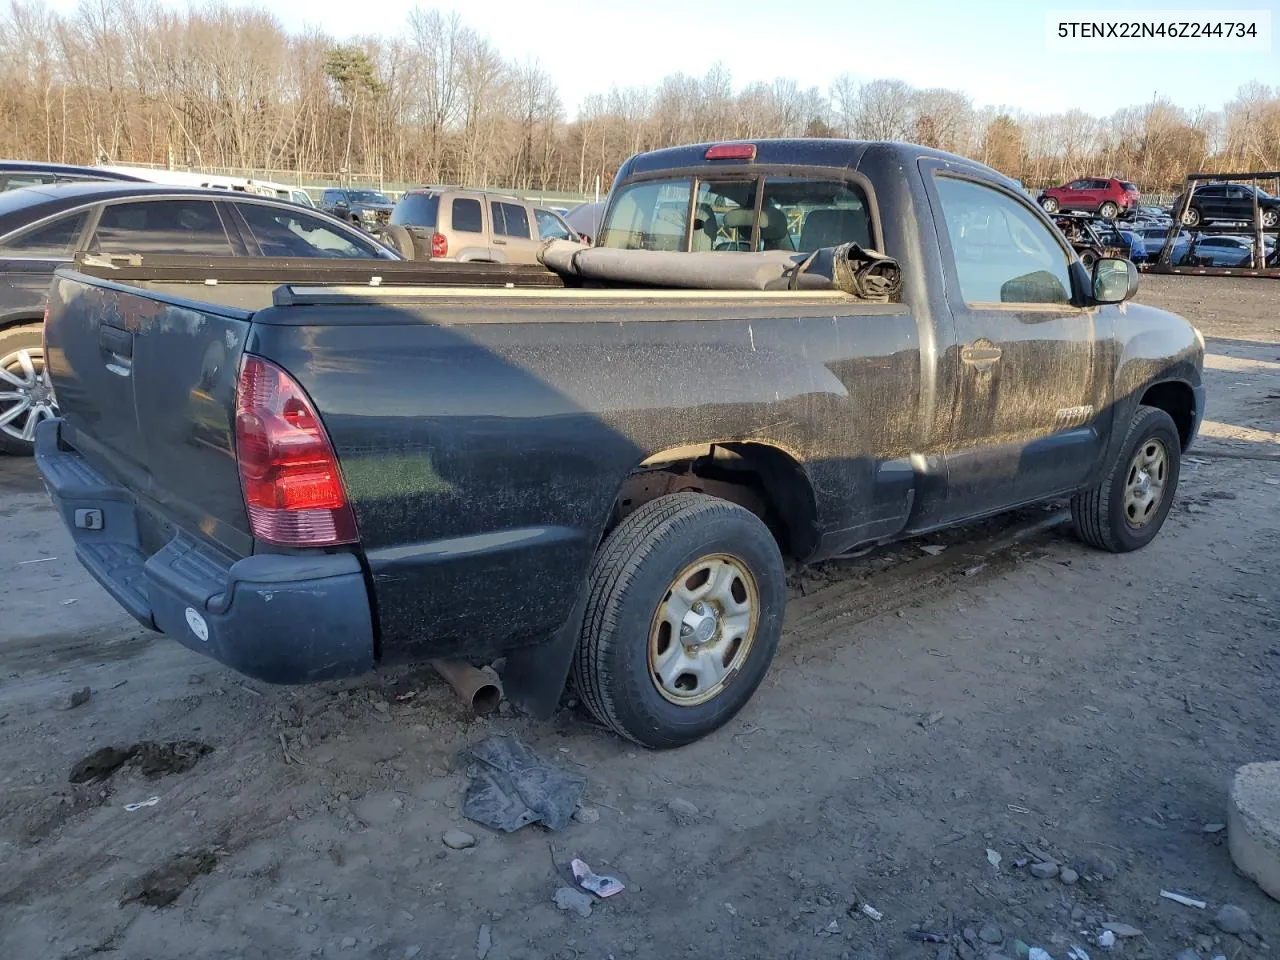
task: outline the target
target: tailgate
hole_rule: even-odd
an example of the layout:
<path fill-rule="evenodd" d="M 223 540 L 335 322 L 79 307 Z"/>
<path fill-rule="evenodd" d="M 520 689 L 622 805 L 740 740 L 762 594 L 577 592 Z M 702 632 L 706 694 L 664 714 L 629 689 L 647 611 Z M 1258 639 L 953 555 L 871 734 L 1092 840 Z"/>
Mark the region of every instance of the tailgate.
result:
<path fill-rule="evenodd" d="M 218 545 L 235 558 L 253 552 L 234 451 L 235 388 L 251 312 L 179 299 L 63 270 L 54 277 L 45 327 L 47 363 L 62 418 L 61 441 L 77 450 L 98 471 L 130 491 L 137 498 L 139 544 L 144 554 L 155 553 L 171 539 L 175 526 Z"/>

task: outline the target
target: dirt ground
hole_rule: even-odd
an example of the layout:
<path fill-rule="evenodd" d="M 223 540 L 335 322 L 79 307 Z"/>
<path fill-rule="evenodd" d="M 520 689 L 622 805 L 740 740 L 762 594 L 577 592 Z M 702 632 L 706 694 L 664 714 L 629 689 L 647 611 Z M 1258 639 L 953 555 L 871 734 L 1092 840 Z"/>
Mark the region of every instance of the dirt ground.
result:
<path fill-rule="evenodd" d="M 1222 831 L 1229 780 L 1236 766 L 1280 753 L 1280 285 L 1270 281 L 1145 277 L 1141 299 L 1185 314 L 1208 336 L 1209 419 L 1164 532 L 1146 551 L 1123 557 L 1093 552 L 1044 523 L 1048 510 L 927 541 L 947 548 L 935 557 L 911 543 L 813 571 L 798 580 L 780 655 L 751 705 L 721 733 L 679 752 L 645 753 L 619 741 L 570 708 L 545 725 L 514 716 L 469 719 L 439 680 L 413 670 L 315 688 L 273 688 L 248 681 L 133 624 L 80 568 L 29 462 L 0 460 L 0 958 L 477 958 L 737 957 L 786 958 L 1018 958 L 1035 946 L 1062 960 L 1078 945 L 1092 957 L 1260 959 L 1280 945 L 1280 907 L 1233 870 Z M 587 801 L 598 818 L 552 834 L 535 826 L 502 836 L 465 820 L 458 811 L 466 779 L 457 751 L 492 732 L 513 732 L 546 757 L 588 778 Z M 189 768 L 148 779 L 131 763 L 100 784 L 70 784 L 71 768 L 93 751 L 143 742 L 197 741 L 213 751 L 184 753 Z M 628 889 L 582 916 L 552 903 L 572 856 L 623 879 Z M 1255 932 L 1227 935 L 1214 922 L 1224 903 L 1247 910 Z M 1074 884 L 1030 874 L 1037 856 L 1080 874 Z M 1102 924 L 1132 927 L 1110 952 L 1097 944 Z M 448 849 L 441 835 L 456 827 L 476 836 L 471 849 Z M 1162 889 L 1208 902 L 1204 910 L 1160 898 Z M 71 707 L 73 692 L 89 687 L 89 702 Z"/>

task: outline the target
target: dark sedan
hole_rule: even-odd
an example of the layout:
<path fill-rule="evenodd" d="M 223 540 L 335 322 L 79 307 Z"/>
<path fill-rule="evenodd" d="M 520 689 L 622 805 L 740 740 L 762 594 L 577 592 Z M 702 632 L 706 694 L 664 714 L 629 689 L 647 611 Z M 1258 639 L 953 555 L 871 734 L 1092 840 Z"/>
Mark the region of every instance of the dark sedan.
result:
<path fill-rule="evenodd" d="M 55 401 L 43 374 L 42 319 L 53 270 L 82 253 L 109 255 L 183 255 L 214 258 L 231 257 L 401 259 L 399 255 L 359 229 L 326 214 L 285 201 L 239 193 L 126 182 L 67 182 L 0 192 L 0 452 L 30 456 L 36 423 L 55 414 Z"/>
<path fill-rule="evenodd" d="M 101 168 L 47 162 L 0 160 L 0 192 L 34 186 L 46 185 L 55 183 L 91 181 L 102 182 L 146 182 L 138 177 Z"/>

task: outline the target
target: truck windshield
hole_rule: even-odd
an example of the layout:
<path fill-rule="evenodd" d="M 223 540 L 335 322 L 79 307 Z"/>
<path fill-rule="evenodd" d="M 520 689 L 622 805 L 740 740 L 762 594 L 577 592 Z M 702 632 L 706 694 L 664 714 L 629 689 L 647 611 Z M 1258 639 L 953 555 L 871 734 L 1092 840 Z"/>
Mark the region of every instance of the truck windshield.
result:
<path fill-rule="evenodd" d="M 391 202 L 383 195 L 375 191 L 350 191 L 349 195 L 351 202 L 368 203 L 388 204 Z"/>
<path fill-rule="evenodd" d="M 865 247 L 873 246 L 871 221 L 865 196 L 856 185 L 843 181 L 785 177 L 651 180 L 624 186 L 610 207 L 597 244 L 611 248 L 680 251 L 750 251 L 777 250 L 805 252 L 854 241 Z"/>

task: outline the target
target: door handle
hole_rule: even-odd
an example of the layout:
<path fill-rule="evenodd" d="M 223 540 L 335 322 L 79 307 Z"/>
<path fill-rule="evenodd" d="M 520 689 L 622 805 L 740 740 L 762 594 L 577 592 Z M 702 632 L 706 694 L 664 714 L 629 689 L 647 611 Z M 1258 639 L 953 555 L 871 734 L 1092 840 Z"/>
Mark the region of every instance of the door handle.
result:
<path fill-rule="evenodd" d="M 502 238 L 494 237 L 491 243 L 498 245 L 503 245 L 507 244 L 507 240 Z"/>
<path fill-rule="evenodd" d="M 989 342 L 980 341 L 963 347 L 961 354 L 963 362 L 981 369 L 987 369 L 999 361 L 1002 355 L 1002 350 L 997 346 Z"/>
<path fill-rule="evenodd" d="M 110 372 L 123 377 L 130 376 L 133 346 L 133 335 L 128 331 L 103 323 L 99 328 L 99 345 L 104 357 L 106 367 Z"/>

